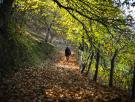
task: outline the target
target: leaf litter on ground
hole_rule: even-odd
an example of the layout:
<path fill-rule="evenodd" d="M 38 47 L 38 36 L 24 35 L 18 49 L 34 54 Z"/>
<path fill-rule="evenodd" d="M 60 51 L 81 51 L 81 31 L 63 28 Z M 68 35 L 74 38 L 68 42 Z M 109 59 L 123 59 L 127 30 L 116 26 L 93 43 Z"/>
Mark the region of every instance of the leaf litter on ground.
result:
<path fill-rule="evenodd" d="M 0 86 L 0 96 L 1 102 L 128 102 L 126 92 L 124 91 L 111 88 L 105 87 L 93 82 L 94 81 L 90 81 L 85 77 L 80 74 L 79 64 L 78 66 L 75 55 L 71 56 L 69 61 L 68 62 L 66 61 L 64 56 L 64 52 L 60 51 L 60 52 L 53 54 L 53 58 L 49 60 L 49 58 L 47 63 L 43 64 L 38 67 L 31 67 L 19 69 L 17 72 L 13 73 L 3 80 Z"/>

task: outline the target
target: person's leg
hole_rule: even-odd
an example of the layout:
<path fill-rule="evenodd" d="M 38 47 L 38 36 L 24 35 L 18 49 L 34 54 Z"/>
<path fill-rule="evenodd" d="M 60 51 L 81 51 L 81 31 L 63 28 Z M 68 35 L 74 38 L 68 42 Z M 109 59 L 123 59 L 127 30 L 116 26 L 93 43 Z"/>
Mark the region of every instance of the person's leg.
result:
<path fill-rule="evenodd" d="M 66 56 L 66 60 L 69 61 L 69 56 Z"/>

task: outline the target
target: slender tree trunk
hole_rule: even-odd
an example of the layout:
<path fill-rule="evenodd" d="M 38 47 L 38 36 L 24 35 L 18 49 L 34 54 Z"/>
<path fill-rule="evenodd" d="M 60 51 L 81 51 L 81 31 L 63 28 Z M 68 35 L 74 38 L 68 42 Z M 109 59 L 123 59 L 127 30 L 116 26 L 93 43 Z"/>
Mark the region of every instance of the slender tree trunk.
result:
<path fill-rule="evenodd" d="M 86 67 L 86 63 L 82 63 L 81 66 L 81 73 L 83 73 Z"/>
<path fill-rule="evenodd" d="M 83 73 L 88 63 L 89 57 L 90 59 L 90 53 L 89 55 L 86 62 L 82 62 L 81 65 L 82 67 L 81 70 L 82 68 L 81 73 Z"/>
<path fill-rule="evenodd" d="M 52 43 L 54 36 L 52 32 L 50 34 L 50 38 L 49 42 Z"/>
<path fill-rule="evenodd" d="M 47 29 L 47 31 L 45 41 L 48 42 L 49 41 L 49 37 L 51 32 L 50 31 L 51 29 L 50 24 Z"/>
<path fill-rule="evenodd" d="M 135 64 L 134 67 L 133 77 L 132 90 L 132 94 L 131 98 L 134 99 L 135 99 Z"/>
<path fill-rule="evenodd" d="M 81 68 L 81 64 L 83 61 L 83 57 L 82 59 L 83 55 L 83 51 L 79 49 L 78 54 L 78 62 L 80 66 L 80 70 Z"/>
<path fill-rule="evenodd" d="M 95 69 L 96 67 L 95 74 L 93 80 L 96 81 L 97 81 L 98 72 L 99 66 L 100 54 L 99 49 L 96 54 L 96 62 Z"/>
<path fill-rule="evenodd" d="M 109 86 L 112 87 L 113 85 L 113 80 L 114 74 L 113 76 L 114 72 L 115 61 L 117 54 L 118 51 L 116 50 L 111 60 L 111 64 L 110 75 Z"/>
<path fill-rule="evenodd" d="M 84 34 L 82 37 L 82 51 L 84 51 Z"/>
<path fill-rule="evenodd" d="M 88 70 L 87 70 L 86 74 L 88 74 L 91 68 L 91 66 L 93 59 L 94 53 L 93 50 L 90 58 L 90 61 L 88 66 Z"/>
<path fill-rule="evenodd" d="M 78 54 L 79 58 L 79 63 L 81 71 L 82 73 L 82 69 L 83 65 L 82 67 L 83 62 L 83 58 L 84 46 L 84 36 L 82 36 L 82 43 L 80 43 L 79 48 L 79 56 Z"/>

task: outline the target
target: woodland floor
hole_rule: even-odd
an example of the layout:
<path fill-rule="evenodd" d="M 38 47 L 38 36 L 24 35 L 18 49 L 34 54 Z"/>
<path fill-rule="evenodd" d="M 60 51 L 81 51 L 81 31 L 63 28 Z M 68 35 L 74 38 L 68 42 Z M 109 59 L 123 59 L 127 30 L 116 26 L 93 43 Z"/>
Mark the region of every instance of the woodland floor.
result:
<path fill-rule="evenodd" d="M 76 61 L 75 54 L 73 54 L 70 58 L 69 62 L 66 62 L 63 51 L 59 51 L 51 56 L 46 63 L 43 64 L 38 67 L 20 68 L 17 72 L 13 73 L 10 75 L 0 83 L 0 102 L 128 102 L 126 98 L 127 98 L 126 93 L 124 93 L 124 91 L 113 89 L 96 84 L 94 82 L 90 81 L 85 77 L 80 74 L 80 70 L 78 65 Z"/>

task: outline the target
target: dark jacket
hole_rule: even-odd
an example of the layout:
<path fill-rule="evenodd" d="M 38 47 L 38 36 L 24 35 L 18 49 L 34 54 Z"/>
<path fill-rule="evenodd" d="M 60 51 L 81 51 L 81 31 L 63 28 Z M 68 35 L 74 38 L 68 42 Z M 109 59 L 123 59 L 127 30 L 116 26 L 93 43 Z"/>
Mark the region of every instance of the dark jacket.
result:
<path fill-rule="evenodd" d="M 69 47 L 66 47 L 65 52 L 65 56 L 70 56 L 71 55 L 71 51 Z"/>

